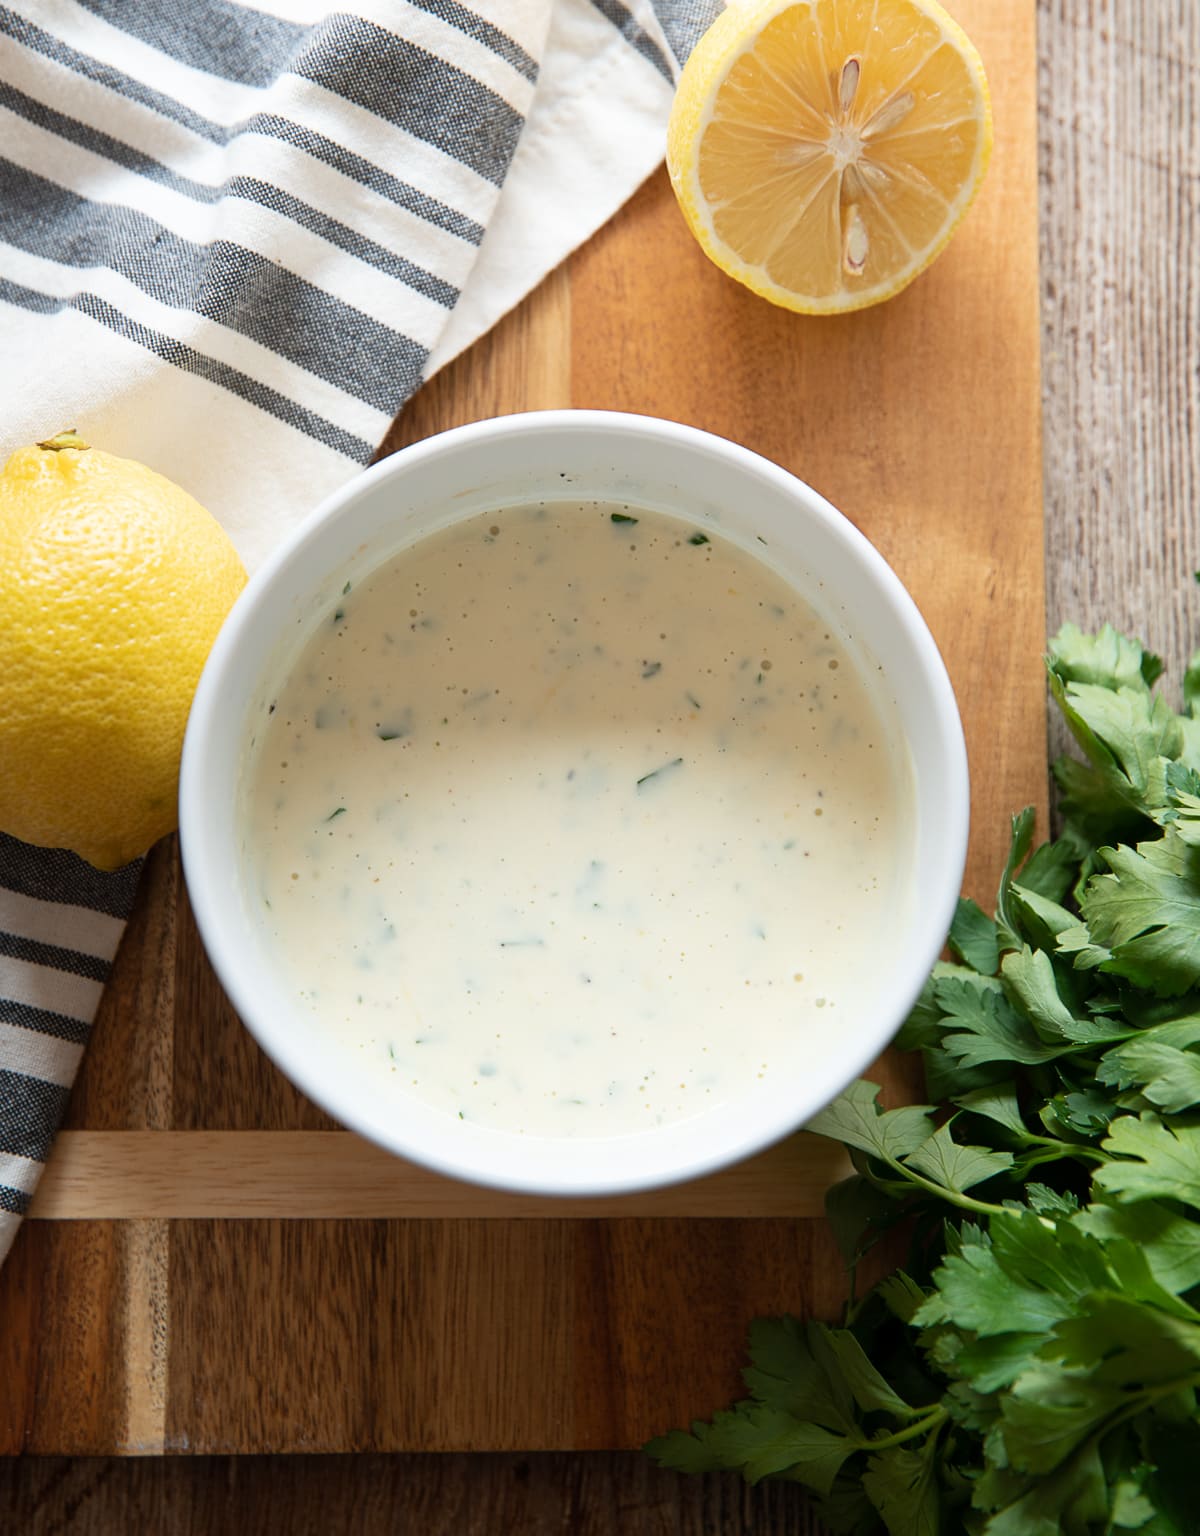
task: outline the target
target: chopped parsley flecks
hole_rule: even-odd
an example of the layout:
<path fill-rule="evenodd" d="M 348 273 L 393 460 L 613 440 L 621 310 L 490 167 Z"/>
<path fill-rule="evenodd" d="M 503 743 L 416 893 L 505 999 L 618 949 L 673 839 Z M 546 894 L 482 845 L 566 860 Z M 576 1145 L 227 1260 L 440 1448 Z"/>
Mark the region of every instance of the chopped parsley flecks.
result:
<path fill-rule="evenodd" d="M 407 707 L 398 714 L 376 723 L 375 733 L 379 740 L 386 742 L 410 737 L 414 731 L 413 710 Z M 447 723 L 444 719 L 443 724 Z"/>
<path fill-rule="evenodd" d="M 640 789 L 644 785 L 683 765 L 684 759 L 680 756 L 647 773 L 636 780 L 636 788 Z"/>

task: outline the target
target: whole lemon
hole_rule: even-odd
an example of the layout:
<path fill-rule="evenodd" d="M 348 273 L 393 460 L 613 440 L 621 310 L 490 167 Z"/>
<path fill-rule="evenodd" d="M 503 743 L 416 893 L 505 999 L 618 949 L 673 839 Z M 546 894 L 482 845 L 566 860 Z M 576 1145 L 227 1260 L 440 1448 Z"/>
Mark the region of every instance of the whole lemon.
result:
<path fill-rule="evenodd" d="M 183 736 L 195 688 L 213 641 L 247 576 L 233 545 L 211 515 L 178 486 L 141 464 L 92 448 L 71 432 L 13 453 L 0 474 L 0 830 L 29 843 L 72 849 L 98 868 L 114 869 L 133 859 L 177 825 L 177 791 Z"/>

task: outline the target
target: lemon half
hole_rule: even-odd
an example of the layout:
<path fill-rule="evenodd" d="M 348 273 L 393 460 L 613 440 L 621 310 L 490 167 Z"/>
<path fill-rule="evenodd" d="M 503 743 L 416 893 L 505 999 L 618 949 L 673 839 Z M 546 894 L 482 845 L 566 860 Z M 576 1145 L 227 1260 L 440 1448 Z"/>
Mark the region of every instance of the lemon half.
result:
<path fill-rule="evenodd" d="M 992 143 L 990 98 L 981 59 L 961 27 L 933 0 L 736 0 L 700 40 L 682 72 L 668 128 L 667 165 L 683 214 L 709 257 L 728 274 L 778 305 L 804 313 L 833 315 L 881 302 L 909 284 L 944 248 L 968 209 L 985 174 Z"/>

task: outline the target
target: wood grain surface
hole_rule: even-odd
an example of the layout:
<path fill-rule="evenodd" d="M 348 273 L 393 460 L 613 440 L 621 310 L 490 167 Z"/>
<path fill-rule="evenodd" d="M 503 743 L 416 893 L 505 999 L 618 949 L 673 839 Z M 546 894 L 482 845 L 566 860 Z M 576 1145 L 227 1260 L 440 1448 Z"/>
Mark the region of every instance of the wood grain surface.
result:
<path fill-rule="evenodd" d="M 541 1197 L 503 1193 L 449 1180 L 393 1156 L 352 1134 L 324 1131 L 73 1131 L 62 1132 L 29 1214 L 34 1220 L 264 1219 L 489 1217 L 544 1220 L 549 1213 L 557 1217 L 822 1217 L 826 1189 L 852 1172 L 848 1155 L 838 1144 L 802 1133 L 732 1167 L 701 1179 L 633 1196 L 555 1200 L 551 1206 Z"/>
<path fill-rule="evenodd" d="M 1041 0 L 1039 15 L 1040 185 L 1048 622 L 1112 623 L 1143 636 L 1165 657 L 1174 679 L 1200 640 L 1200 590 L 1192 578 L 1200 563 L 1200 13 L 1195 0 Z"/>
<path fill-rule="evenodd" d="M 1196 228 L 1200 207 L 1195 161 L 1200 13 L 1185 0 L 1145 8 L 1136 0 L 1042 0 L 1039 47 L 1048 619 L 1127 623 L 1177 663 L 1200 630 L 1191 571 L 1200 564 L 1197 522 Z M 39 1460 L 0 1464 L 0 1523 L 30 1532 L 224 1529 L 461 1532 L 679 1532 L 795 1536 L 814 1530 L 796 1489 L 745 1490 L 723 1478 L 678 1480 L 655 1473 L 637 1455 L 515 1455 L 135 1462 Z M 0 1292 L 0 1382 L 17 1384 L 12 1398 L 0 1391 L 0 1441 L 16 1449 L 44 1402 L 45 1449 L 55 1448 L 49 1425 L 69 1418 L 84 1426 L 74 1444 L 100 1447 L 125 1412 L 126 1377 L 113 1366 L 136 1332 L 144 1369 L 154 1376 L 157 1342 L 180 1326 L 154 1314 L 155 1270 L 165 1251 L 186 1267 L 193 1248 L 175 1254 L 165 1221 L 30 1226 L 21 1243 L 37 1250 Z M 91 1069 L 74 1118 L 79 1127 L 249 1128 L 219 1090 L 222 1077 L 255 1083 L 266 1125 L 320 1130 L 251 1057 L 210 1057 L 204 1092 L 185 1086 L 178 1116 L 170 1100 L 190 1047 L 179 1029 L 154 1032 L 145 1023 L 157 1006 L 172 1018 L 172 990 L 189 967 L 200 988 L 194 1018 L 210 1028 L 212 1006 L 185 933 L 159 903 L 142 915 L 149 951 L 163 960 L 125 978 L 125 1005 L 106 1026 L 126 1050 Z M 462 391 L 462 420 L 494 410 L 497 388 L 488 371 L 521 355 L 544 404 L 560 403 L 564 378 L 573 392 L 580 359 L 547 358 L 520 317 L 477 354 L 484 360 L 474 378 L 436 382 L 408 411 L 402 434 L 430 431 L 454 390 Z M 719 1396 L 683 1401 L 669 1386 L 682 1365 L 662 1352 L 640 1374 L 672 1422 L 708 1409 Z M 771 413 L 774 357 L 739 357 L 719 385 L 749 392 Z M 581 300 L 576 271 L 599 255 L 587 251 L 554 279 L 549 298 L 557 326 L 574 328 Z M 146 1275 L 149 1322 L 107 1305 L 131 1267 Z M 642 361 L 644 334 L 616 309 L 606 323 L 627 367 Z M 239 1255 L 214 1255 L 204 1278 L 225 1282 L 227 1308 L 244 1292 Z M 34 1332 L 39 1314 L 61 1319 L 36 1371 L 15 1341 Z M 625 1222 L 587 1222 L 610 1276 L 626 1274 L 611 1237 Z M 982 7 L 959 7 L 999 84 Z M 1037 653 L 1044 616 L 1000 609 L 1000 622 L 1032 625 L 1025 654 Z M 737 1352 L 737 1327 L 726 1314 L 702 1347 Z M 753 1224 L 743 1263 L 780 1260 Z M 154 872 L 167 905 L 180 899 L 169 858 Z M 610 1349 L 615 1313 L 597 1320 L 594 1360 Z M 879 457 L 882 433 L 870 417 L 859 452 Z M 312 1314 L 317 1326 L 346 1325 L 331 1301 Z M 851 511 L 851 498 L 809 471 L 809 477 Z M 1003 561 L 1029 531 L 1019 524 L 999 551 Z M 284 1223 L 247 1223 L 280 1244 Z M 74 1356 L 75 1393 L 64 1401 L 65 1361 Z M 986 668 L 970 675 L 982 695 L 994 686 Z M 803 396 L 790 404 L 810 414 L 821 408 Z M 616 1375 L 606 1357 L 597 1390 Z M 126 1228 L 142 1232 L 140 1248 L 124 1241 Z M 370 1223 L 375 1244 L 384 1230 L 402 1223 Z M 781 1305 L 807 1292 L 803 1277 Z M 977 858 L 976 880 L 991 883 Z"/>
<path fill-rule="evenodd" d="M 244 1532 L 259 1536 L 500 1536 L 743 1536 L 816 1536 L 800 1488 L 769 1483 L 752 1490 L 731 1477 L 684 1479 L 658 1471 L 641 1455 L 365 1455 L 323 1457 L 177 1457 L 133 1460 L 38 1458 L 0 1465 L 0 1527 L 18 1536 L 238 1536 Z"/>

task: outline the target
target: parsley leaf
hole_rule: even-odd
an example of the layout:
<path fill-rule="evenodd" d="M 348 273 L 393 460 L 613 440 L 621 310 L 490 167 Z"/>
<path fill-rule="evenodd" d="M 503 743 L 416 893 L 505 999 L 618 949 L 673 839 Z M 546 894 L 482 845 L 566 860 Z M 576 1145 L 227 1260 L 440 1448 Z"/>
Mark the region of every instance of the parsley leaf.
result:
<path fill-rule="evenodd" d="M 1113 1528 L 1119 1530 L 1137 1529 L 1147 1524 L 1156 1514 L 1155 1506 L 1141 1491 L 1139 1485 L 1131 1481 L 1121 1480 L 1114 1488 L 1110 1517 Z"/>
<path fill-rule="evenodd" d="M 836 1360 L 838 1367 L 860 1410 L 864 1413 L 879 1411 L 888 1413 L 902 1420 L 910 1420 L 917 1416 L 917 1411 L 910 1407 L 872 1365 L 857 1338 L 847 1330 L 828 1330 L 824 1336 Z"/>
<path fill-rule="evenodd" d="M 1018 870 L 1027 858 L 1032 842 L 1034 827 L 1034 813 L 1032 807 L 1027 807 L 1012 818 L 1009 851 L 997 894 L 996 917 L 1000 948 L 1014 948 L 1020 941 L 1017 931 L 1017 922 L 1009 902 L 1009 891 Z"/>
<path fill-rule="evenodd" d="M 994 975 L 999 965 L 999 946 L 997 925 L 970 898 L 960 898 L 948 939 L 949 946 L 964 962 L 983 975 Z"/>
<path fill-rule="evenodd" d="M 1027 1141 L 1030 1136 L 1021 1113 L 1015 1083 L 1010 1080 L 998 1084 L 985 1086 L 962 1095 L 954 1101 L 960 1108 L 988 1119 L 1004 1127 L 1020 1140 Z"/>
<path fill-rule="evenodd" d="M 1095 1182 L 1099 1188 L 1121 1200 L 1134 1200 L 1160 1198 L 1180 1200 L 1200 1209 L 1200 1127 L 1179 1125 L 1167 1126 L 1154 1114 L 1144 1114 L 1138 1118 L 1124 1115 L 1113 1122 L 1102 1148 L 1114 1157 L 1097 1172 Z"/>
<path fill-rule="evenodd" d="M 1169 1291 L 1179 1295 L 1200 1285 L 1200 1224 L 1183 1216 L 1157 1200 L 1145 1199 L 1135 1204 L 1110 1204 L 1099 1200 L 1075 1215 L 1074 1220 L 1079 1229 L 1102 1240 L 1120 1238 L 1136 1246 L 1143 1254 L 1154 1278 Z"/>
<path fill-rule="evenodd" d="M 662 1467 L 687 1472 L 739 1469 L 752 1484 L 769 1475 L 784 1473 L 822 1493 L 828 1492 L 844 1461 L 859 1447 L 847 1436 L 833 1433 L 814 1424 L 800 1423 L 787 1413 L 761 1405 L 744 1403 L 729 1411 L 715 1413 L 712 1424 L 696 1423 L 690 1434 L 678 1430 L 648 1442 L 646 1450 Z"/>
<path fill-rule="evenodd" d="M 917 1314 L 916 1322 L 951 1321 L 961 1328 L 983 1337 L 1033 1331 L 1043 1333 L 1070 1314 L 1073 1288 L 1061 1282 L 1049 1287 L 1032 1281 L 1003 1259 L 992 1242 L 966 1244 L 959 1253 L 948 1254 L 933 1276 L 937 1290 Z"/>
<path fill-rule="evenodd" d="M 941 1526 L 939 1511 L 941 1502 L 936 1477 L 935 1443 L 931 1443 L 922 1453 L 903 1446 L 893 1447 L 871 1457 L 863 1476 L 863 1487 L 890 1532 L 903 1533 L 907 1536 L 938 1536 Z"/>
<path fill-rule="evenodd" d="M 753 1397 L 766 1406 L 779 1409 L 798 1419 L 810 1419 L 828 1429 L 845 1432 L 852 1427 L 853 1419 L 849 1399 L 838 1384 L 837 1394 L 831 1387 L 829 1377 L 814 1352 L 813 1344 L 821 1339 L 821 1331 L 813 1324 L 804 1325 L 789 1317 L 758 1320 L 750 1324 L 749 1341 L 751 1363 L 743 1372 L 743 1378 Z"/>
<path fill-rule="evenodd" d="M 1032 1025 L 1037 1035 L 1046 1042 L 1106 1042 L 1126 1038 L 1129 1028 L 1107 1025 L 1100 1021 L 1076 1017 L 1062 1000 L 1052 960 L 1045 951 L 1023 946 L 1005 957 L 1002 973 L 1006 991 Z"/>
<path fill-rule="evenodd" d="M 1082 905 L 1091 940 L 1111 950 L 1101 969 L 1122 976 L 1160 996 L 1179 995 L 1200 983 L 1200 849 L 1185 843 L 1176 830 L 1168 829 L 1159 841 L 1101 850 L 1111 873 L 1095 876 L 1086 889 Z"/>
<path fill-rule="evenodd" d="M 879 1085 L 860 1080 L 849 1087 L 829 1106 L 810 1120 L 807 1127 L 812 1132 L 832 1138 L 887 1161 L 894 1161 L 916 1150 L 933 1134 L 934 1126 L 929 1107 L 914 1106 L 885 1111 L 878 1105 Z"/>
<path fill-rule="evenodd" d="M 1129 1391 L 1142 1389 L 1149 1384 L 1182 1381 L 1195 1374 L 1200 1381 L 1200 1318 L 1191 1320 L 1170 1315 L 1160 1309 L 1120 1295 L 1094 1297 L 1085 1312 L 1066 1319 L 1055 1327 L 1053 1343 L 1045 1346 L 1068 1367 L 1087 1367 L 1090 1381 Z"/>
<path fill-rule="evenodd" d="M 1048 1044 L 1042 1040 L 1028 1018 L 1023 1016 L 1000 991 L 980 987 L 962 978 L 944 978 L 935 985 L 935 998 L 945 1014 L 946 1026 L 959 1026 L 954 1032 L 943 1035 L 942 1048 L 965 1066 L 1013 1062 L 1027 1065 L 1054 1060 L 1072 1047 L 1067 1043 Z"/>
<path fill-rule="evenodd" d="M 1008 1465 L 1021 1472 L 1044 1475 L 1055 1470 L 1101 1425 L 1125 1404 L 1119 1388 L 1053 1362 L 1034 1362 L 1016 1379 L 1002 1406 L 999 1433 Z"/>
<path fill-rule="evenodd" d="M 1189 1048 L 1200 1044 L 1200 1018 L 1189 1023 L 1162 1025 L 1146 1030 L 1106 1053 L 1096 1065 L 1097 1082 L 1126 1090 L 1136 1085 L 1151 1105 L 1161 1110 L 1183 1113 L 1200 1104 L 1200 1053 Z"/>
<path fill-rule="evenodd" d="M 1012 883 L 1009 889 L 1009 902 L 1023 935 L 1038 949 L 1053 950 L 1053 940 L 1061 933 L 1075 925 L 1076 919 L 1071 911 L 1026 883 L 1029 870 L 1027 865 L 1021 881 Z"/>
<path fill-rule="evenodd" d="M 1161 675 L 1163 668 L 1161 658 L 1147 651 L 1137 642 L 1123 636 L 1106 623 L 1096 635 L 1085 635 L 1073 624 L 1065 623 L 1049 643 L 1048 664 L 1063 682 L 1089 683 L 1113 690 L 1123 687 L 1148 691 Z"/>
<path fill-rule="evenodd" d="M 992 1151 L 977 1146 L 963 1146 L 953 1142 L 948 1123 L 941 1127 L 908 1157 L 906 1167 L 917 1169 L 948 1189 L 962 1192 L 1013 1167 L 1013 1157 L 1006 1152 Z"/>

